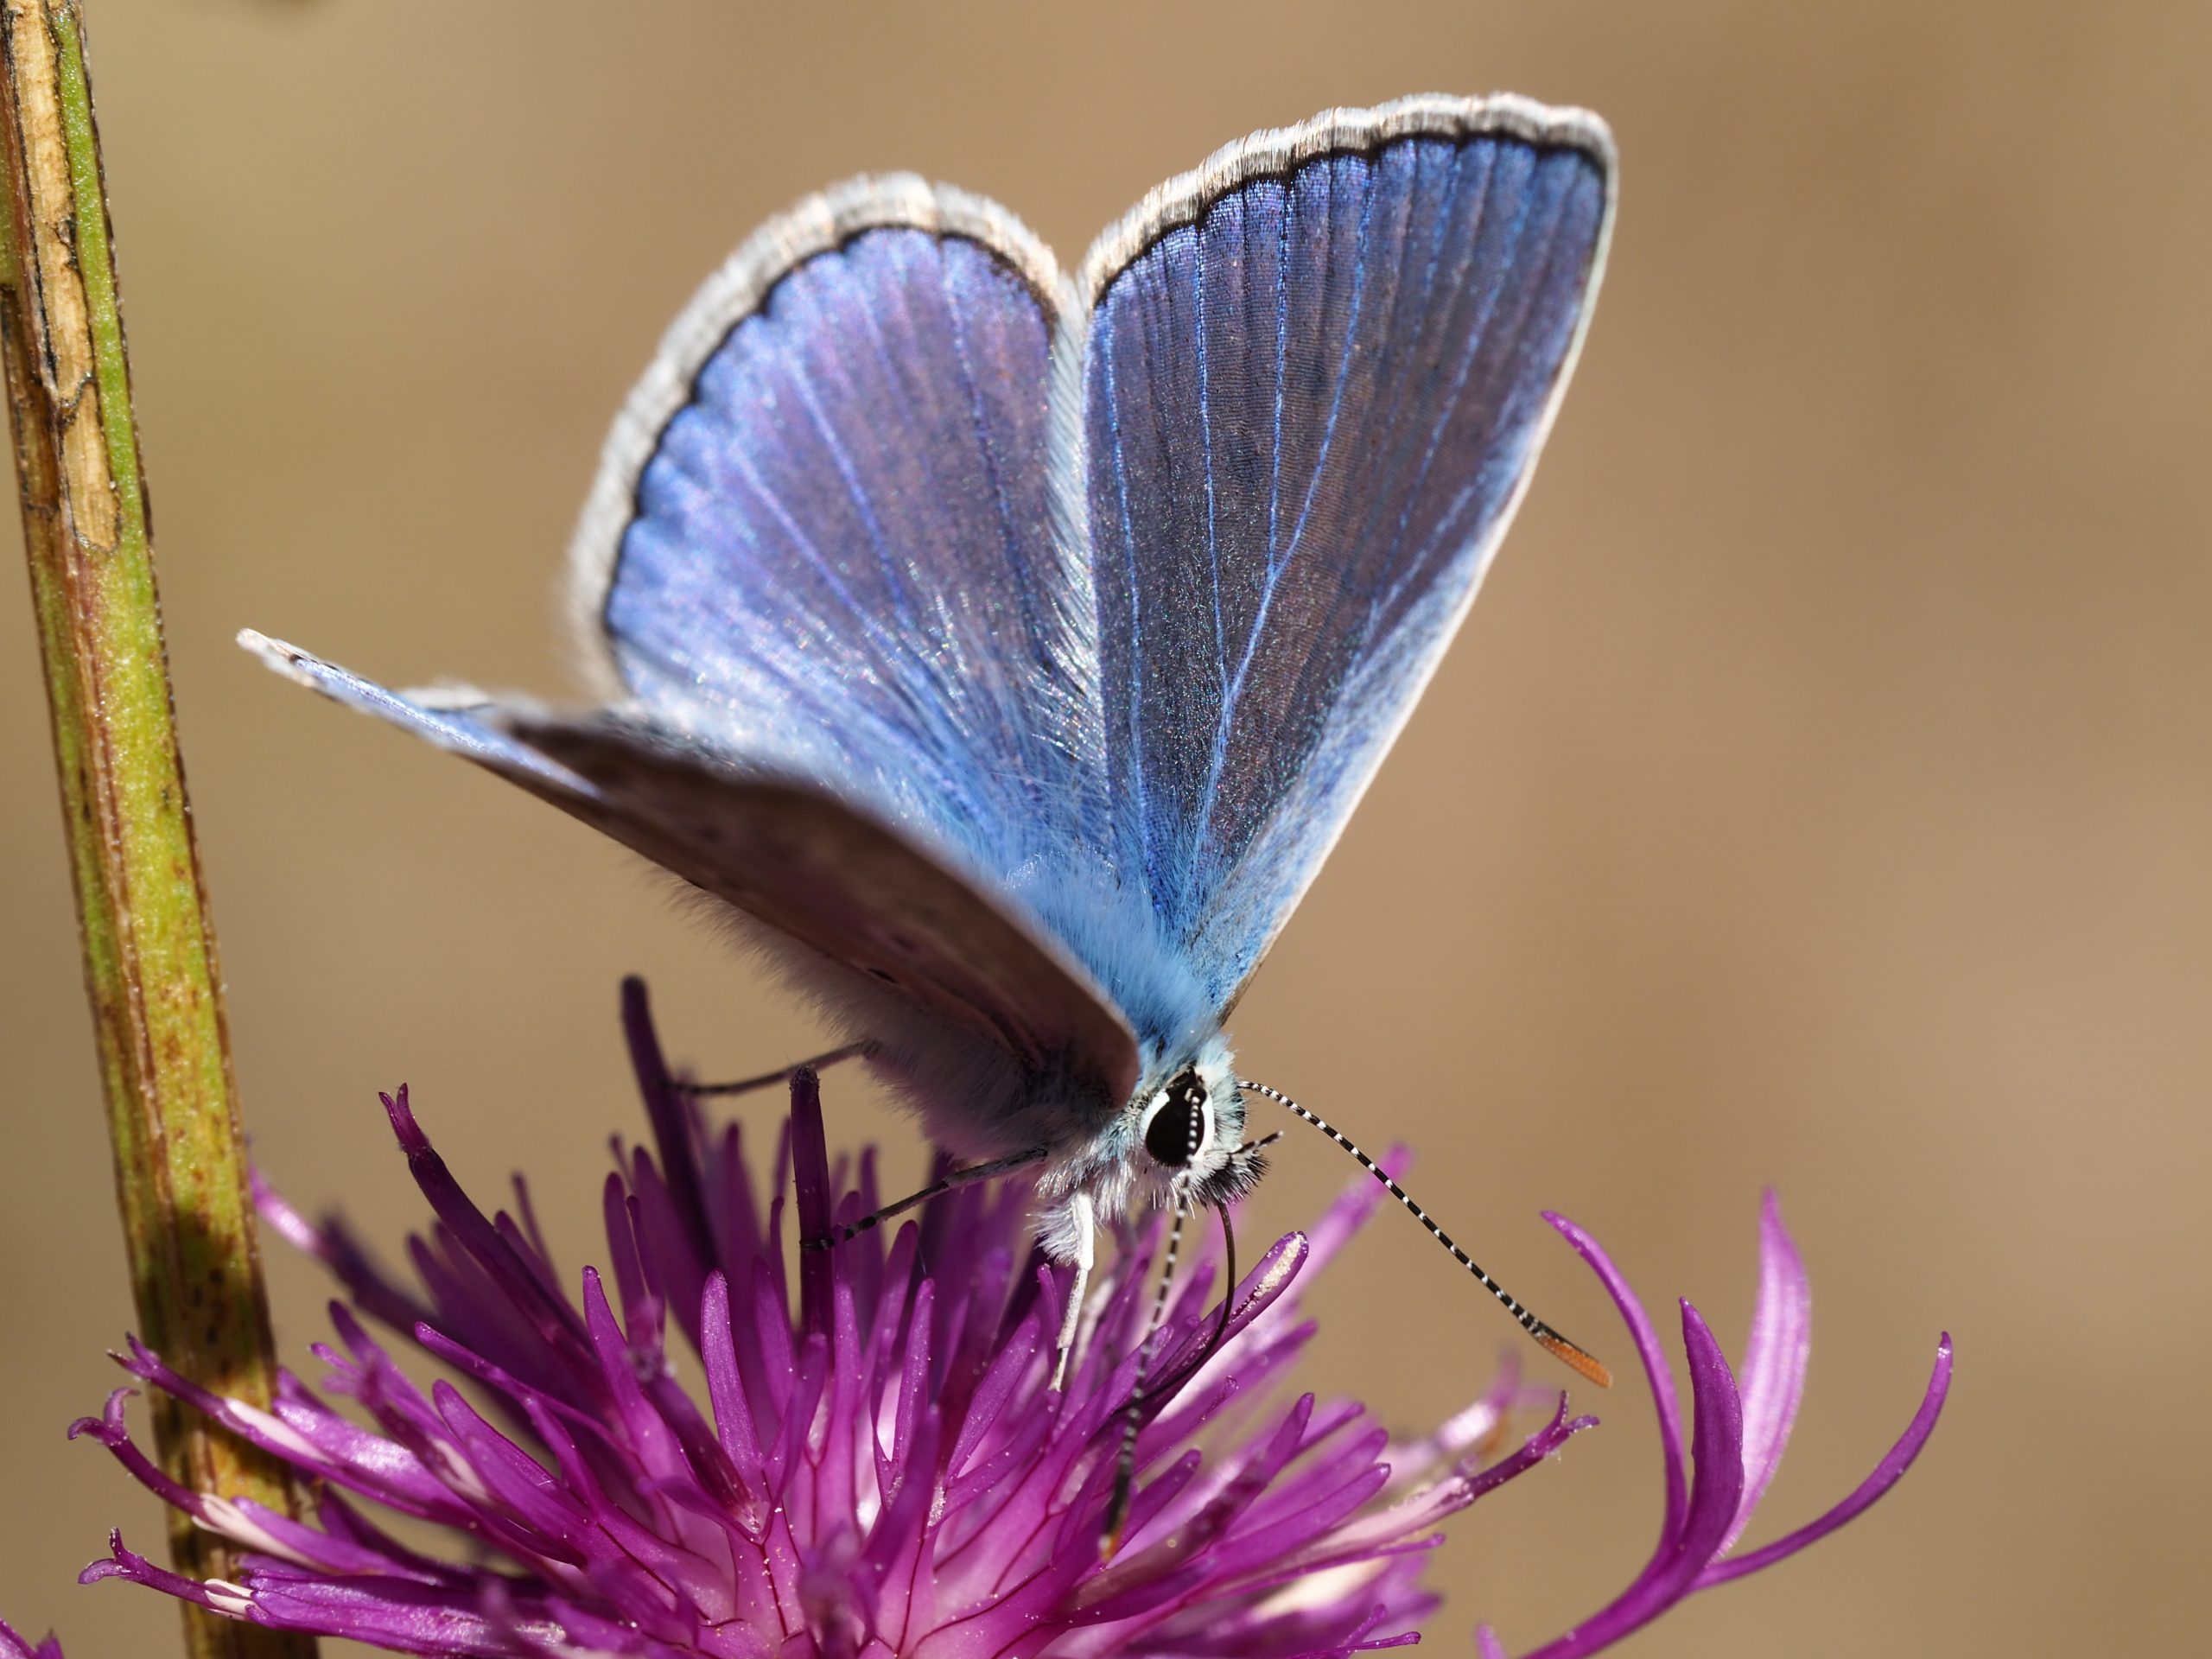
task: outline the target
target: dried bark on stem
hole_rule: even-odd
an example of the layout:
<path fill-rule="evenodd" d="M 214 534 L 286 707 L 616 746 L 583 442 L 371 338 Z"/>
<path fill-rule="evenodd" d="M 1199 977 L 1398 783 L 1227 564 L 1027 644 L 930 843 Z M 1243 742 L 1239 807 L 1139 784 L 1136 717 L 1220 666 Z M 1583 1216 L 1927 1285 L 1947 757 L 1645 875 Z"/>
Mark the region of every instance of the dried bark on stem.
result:
<path fill-rule="evenodd" d="M 214 1390 L 266 1404 L 275 1371 L 216 962 L 177 746 L 117 290 L 103 175 L 76 0 L 0 0 L 0 157 L 8 200 L 0 221 L 0 330 L 24 528 L 122 1214 L 141 1331 L 175 1368 Z M 287 1508 L 291 1494 L 280 1469 L 260 1454 L 158 1397 L 151 1404 L 163 1467 L 185 1485 Z M 187 1648 L 198 1659 L 312 1655 L 312 1642 L 186 1610 Z M 181 1572 L 221 1576 L 227 1559 L 219 1541 L 185 1525 L 171 1528 L 171 1553 Z"/>

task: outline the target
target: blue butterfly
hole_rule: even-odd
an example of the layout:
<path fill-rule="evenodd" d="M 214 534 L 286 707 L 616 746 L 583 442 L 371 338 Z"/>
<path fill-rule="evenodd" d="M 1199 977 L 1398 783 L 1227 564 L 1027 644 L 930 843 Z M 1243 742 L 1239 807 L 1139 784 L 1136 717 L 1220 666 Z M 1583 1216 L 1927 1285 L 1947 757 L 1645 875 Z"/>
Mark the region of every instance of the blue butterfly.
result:
<path fill-rule="evenodd" d="M 727 904 L 912 1103 L 964 1179 L 1033 1166 L 1043 1245 L 1087 1274 L 1096 1227 L 1142 1206 L 1224 1207 L 1259 1178 L 1263 1158 L 1243 1137 L 1247 1093 L 1293 1103 L 1237 1077 L 1224 1022 L 1326 855 L 1459 624 L 1529 480 L 1587 323 L 1613 212 L 1613 146 L 1598 118 L 1516 99 L 1422 96 L 1252 135 L 1156 189 L 1096 242 L 1073 277 L 1003 208 L 912 176 L 864 177 L 805 201 L 742 246 L 682 314 L 615 423 L 572 549 L 575 630 L 606 701 L 580 714 L 467 691 L 396 694 L 257 633 L 241 638 L 279 671 L 518 782 Z M 1579 1354 L 1452 1247 L 1535 1336 L 1573 1363 Z"/>

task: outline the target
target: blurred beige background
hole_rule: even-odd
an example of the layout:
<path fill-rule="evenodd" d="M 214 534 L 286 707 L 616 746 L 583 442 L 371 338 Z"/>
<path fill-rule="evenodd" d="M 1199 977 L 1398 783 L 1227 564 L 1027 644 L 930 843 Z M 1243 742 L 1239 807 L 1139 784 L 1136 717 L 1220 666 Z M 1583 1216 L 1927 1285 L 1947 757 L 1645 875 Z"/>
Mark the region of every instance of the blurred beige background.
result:
<path fill-rule="evenodd" d="M 807 1052 L 815 1033 L 610 847 L 514 791 L 270 679 L 228 643 L 251 623 L 401 683 L 438 673 L 561 689 L 550 586 L 607 416 L 690 287 L 766 213 L 854 170 L 908 166 L 1001 198 L 1068 255 L 1151 183 L 1250 128 L 1414 90 L 1515 89 L 1607 114 L 1624 155 L 1624 210 L 1599 318 L 1536 488 L 1462 641 L 1236 1023 L 1246 1065 L 1373 1141 L 1418 1143 L 1415 1188 L 1548 1318 L 1627 1363 L 1598 1291 L 1535 1212 L 1556 1205 L 1596 1230 L 1655 1303 L 1690 1294 L 1734 1349 L 1750 1305 L 1758 1193 L 1775 1182 L 1815 1276 L 1818 1338 L 1800 1432 L 1753 1538 L 1795 1526 L 1855 1484 L 1912 1409 L 1942 1325 L 1960 1341 L 1953 1409 L 1920 1469 L 1876 1512 L 1804 1559 L 1689 1605 L 1630 1645 L 1639 1656 L 2171 1652 L 2202 1638 L 2208 1463 L 2206 1102 L 2212 1067 L 2212 568 L 2206 553 L 2212 260 L 2212 13 L 2177 5 L 1433 3 L 890 7 L 88 0 L 173 655 L 250 1126 L 265 1170 L 308 1206 L 340 1201 L 387 1241 L 420 1214 L 372 1094 L 404 1078 L 454 1166 L 486 1194 L 526 1164 L 572 1269 L 593 1243 L 606 1135 L 638 1128 L 613 1022 L 617 975 L 650 973 L 675 1050 L 724 1076 Z M 86 1659 L 175 1652 L 172 1610 L 148 1593 L 70 1586 L 112 1521 L 155 1546 L 155 1510 L 98 1452 L 60 1438 L 116 1380 L 102 1354 L 129 1323 L 24 586 L 0 577 L 0 976 L 10 1138 L 0 1167 L 0 1609 Z M 1649 1409 L 1630 1385 L 1565 1458 L 1464 1516 L 1438 1560 L 1437 1650 L 1465 1654 L 1479 1617 L 1520 1650 L 1594 1608 L 1636 1571 L 1658 1522 Z M 1510 1329 L 1410 1224 L 1383 1217 L 1319 1291 L 1315 1379 L 1419 1426 L 1471 1395 Z M 1292 1225 L 1344 1179 L 1313 1138 L 1287 1145 L 1260 1219 Z M 324 1327 L 317 1276 L 276 1259 L 280 1341 L 296 1363 Z M 834 1123 L 920 1163 L 912 1132 L 842 1083 Z"/>

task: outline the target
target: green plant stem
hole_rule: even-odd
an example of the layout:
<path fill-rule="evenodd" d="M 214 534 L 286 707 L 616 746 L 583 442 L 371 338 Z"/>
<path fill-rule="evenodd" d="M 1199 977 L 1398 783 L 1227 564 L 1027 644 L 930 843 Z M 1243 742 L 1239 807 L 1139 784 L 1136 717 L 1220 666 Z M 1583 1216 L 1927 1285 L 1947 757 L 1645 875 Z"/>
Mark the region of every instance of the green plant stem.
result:
<path fill-rule="evenodd" d="M 217 966 L 175 734 L 98 141 L 76 0 L 0 0 L 0 149 L 9 198 L 0 244 L 0 328 L 30 572 L 130 1268 L 143 1336 L 179 1370 L 212 1390 L 266 1404 L 275 1372 Z M 289 1510 L 292 1495 L 278 1465 L 159 1396 L 152 1417 L 162 1465 L 182 1484 Z M 187 1609 L 187 1644 L 194 1659 L 312 1654 L 313 1643 Z M 198 1578 L 225 1575 L 228 1552 L 177 1516 L 170 1537 L 177 1568 Z"/>

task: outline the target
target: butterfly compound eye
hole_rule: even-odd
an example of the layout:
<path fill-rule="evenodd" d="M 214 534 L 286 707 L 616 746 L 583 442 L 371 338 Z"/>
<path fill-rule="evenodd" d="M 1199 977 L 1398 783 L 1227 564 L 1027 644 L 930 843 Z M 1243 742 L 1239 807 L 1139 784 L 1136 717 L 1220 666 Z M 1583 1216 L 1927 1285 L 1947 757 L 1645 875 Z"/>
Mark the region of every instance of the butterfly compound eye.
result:
<path fill-rule="evenodd" d="M 1196 1156 L 1205 1141 L 1206 1090 L 1195 1071 L 1186 1071 L 1171 1082 L 1145 1129 L 1146 1151 L 1160 1164 L 1174 1168 L 1186 1167 Z"/>

